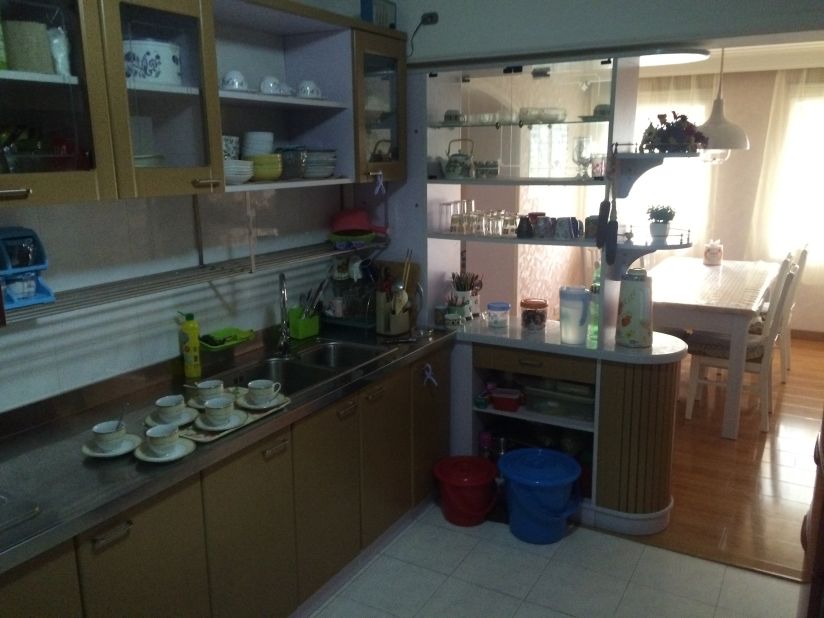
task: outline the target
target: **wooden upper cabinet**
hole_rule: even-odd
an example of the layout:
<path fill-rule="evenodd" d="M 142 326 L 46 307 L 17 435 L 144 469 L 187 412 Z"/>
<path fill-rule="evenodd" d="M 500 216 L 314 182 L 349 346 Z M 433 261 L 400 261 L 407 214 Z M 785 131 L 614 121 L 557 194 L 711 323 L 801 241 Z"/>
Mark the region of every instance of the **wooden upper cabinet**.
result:
<path fill-rule="evenodd" d="M 81 200 L 108 199 L 116 196 L 115 174 L 110 136 L 98 6 L 94 0 L 41 0 L 36 3 L 11 0 L 0 4 L 0 18 L 4 25 L 7 62 L 0 67 L 0 205 L 39 204 Z M 54 56 L 49 43 L 49 36 L 55 37 Z"/>
<path fill-rule="evenodd" d="M 118 192 L 120 198 L 205 193 L 222 190 L 223 163 L 217 90 L 216 62 L 211 0 L 178 0 L 173 3 L 162 0 L 101 0 L 103 41 Z"/>
<path fill-rule="evenodd" d="M 353 47 L 354 51 L 353 68 L 355 123 L 355 147 L 357 163 L 356 182 L 371 182 L 381 172 L 385 181 L 404 181 L 406 176 L 406 40 L 355 30 Z"/>

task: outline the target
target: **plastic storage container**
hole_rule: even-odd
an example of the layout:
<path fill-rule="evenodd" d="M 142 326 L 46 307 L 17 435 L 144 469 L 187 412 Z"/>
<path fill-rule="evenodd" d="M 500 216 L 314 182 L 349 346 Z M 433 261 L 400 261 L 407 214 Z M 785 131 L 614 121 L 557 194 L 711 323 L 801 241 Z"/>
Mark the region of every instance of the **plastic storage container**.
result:
<path fill-rule="evenodd" d="M 515 537 L 525 542 L 536 544 L 547 544 L 557 542 L 565 534 L 567 518 L 580 507 L 580 498 L 574 494 L 573 489 L 581 474 L 581 467 L 574 459 L 562 453 L 547 449 L 529 448 L 509 451 L 499 459 L 498 466 L 505 481 L 507 502 L 509 512 L 510 530 Z"/>
<path fill-rule="evenodd" d="M 509 317 L 511 306 L 509 303 L 503 302 L 492 302 L 487 304 L 487 318 L 489 326 L 493 328 L 504 328 L 508 326 L 509 322 Z"/>
<path fill-rule="evenodd" d="M 542 299 L 524 299 L 520 301 L 521 315 L 521 320 L 522 326 L 525 330 L 536 331 L 544 330 L 546 325 L 548 304 L 546 300 Z"/>
<path fill-rule="evenodd" d="M 495 465 L 484 457 L 466 456 L 457 456 L 442 458 L 434 467 L 434 473 L 439 482 L 442 512 L 448 522 L 461 526 L 473 526 L 481 524 L 497 502 L 497 491 L 495 480 L 497 473 Z"/>
<path fill-rule="evenodd" d="M 490 393 L 490 399 L 494 407 L 498 410 L 512 412 L 517 411 L 523 399 L 523 393 L 516 389 L 495 388 Z"/>

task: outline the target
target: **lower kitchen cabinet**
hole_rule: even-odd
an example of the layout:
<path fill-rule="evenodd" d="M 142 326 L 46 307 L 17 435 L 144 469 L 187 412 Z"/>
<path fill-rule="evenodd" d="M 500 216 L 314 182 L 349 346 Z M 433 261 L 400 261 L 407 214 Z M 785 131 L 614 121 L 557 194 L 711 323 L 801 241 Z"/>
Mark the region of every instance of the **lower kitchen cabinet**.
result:
<path fill-rule="evenodd" d="M 348 397 L 292 425 L 296 540 L 297 546 L 299 600 L 304 601 L 360 552 L 360 446 L 358 402 L 356 397 Z"/>
<path fill-rule="evenodd" d="M 360 417 L 361 437 L 361 539 L 363 548 L 368 545 L 411 508 L 411 420 L 409 402 L 410 374 L 408 369 L 401 369 L 383 380 L 361 390 L 358 401 Z"/>
<path fill-rule="evenodd" d="M 201 617 L 210 615 L 210 608 L 200 476 L 196 476 L 76 538 L 77 559 L 85 614 L 88 618 L 132 615 L 149 616 Z"/>
<path fill-rule="evenodd" d="M 288 427 L 229 459 L 203 472 L 202 485 L 212 613 L 215 618 L 249 616 L 288 616 L 298 606 L 292 456 L 291 432 Z"/>
<path fill-rule="evenodd" d="M 433 468 L 437 460 L 449 454 L 450 408 L 450 363 L 451 347 L 444 347 L 414 364 L 411 369 L 412 435 L 412 499 L 414 505 L 431 496 L 434 486 Z"/>
<path fill-rule="evenodd" d="M 80 589 L 73 543 L 68 542 L 0 576 L 0 616 L 17 617 L 29 616 L 40 618 L 79 618 L 82 614 Z"/>

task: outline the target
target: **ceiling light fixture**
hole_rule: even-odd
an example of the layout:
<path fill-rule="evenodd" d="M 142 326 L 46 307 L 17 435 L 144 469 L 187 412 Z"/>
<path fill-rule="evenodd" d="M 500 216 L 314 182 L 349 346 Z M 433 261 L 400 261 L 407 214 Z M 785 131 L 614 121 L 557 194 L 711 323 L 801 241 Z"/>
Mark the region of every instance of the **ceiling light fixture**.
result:
<path fill-rule="evenodd" d="M 663 48 L 643 52 L 639 57 L 639 67 L 649 67 L 669 65 L 683 64 L 707 60 L 710 56 L 710 52 L 705 49 L 667 49 Z"/>
<path fill-rule="evenodd" d="M 737 125 L 728 121 L 724 116 L 724 102 L 722 96 L 724 57 L 724 50 L 722 47 L 718 89 L 710 116 L 704 124 L 697 128 L 707 139 L 707 148 L 702 150 L 702 159 L 708 163 L 719 164 L 729 158 L 731 150 L 748 150 L 750 146 L 748 137 L 744 129 Z"/>

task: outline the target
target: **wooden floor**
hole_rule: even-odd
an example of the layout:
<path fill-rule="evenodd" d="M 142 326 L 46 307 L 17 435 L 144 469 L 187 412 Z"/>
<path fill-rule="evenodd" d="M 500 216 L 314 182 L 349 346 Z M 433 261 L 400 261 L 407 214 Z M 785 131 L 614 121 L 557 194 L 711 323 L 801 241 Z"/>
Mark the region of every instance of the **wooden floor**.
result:
<path fill-rule="evenodd" d="M 824 341 L 794 340 L 792 347 L 792 369 L 786 384 L 781 385 L 777 358 L 774 365 L 774 381 L 776 408 L 769 433 L 758 432 L 758 413 L 754 397 L 743 396 L 739 439 L 734 441 L 720 438 L 724 390 L 717 389 L 696 406 L 691 421 L 684 420 L 684 397 L 689 361 L 682 363 L 682 393 L 678 403 L 673 464 L 673 508 L 670 525 L 661 533 L 635 539 L 660 547 L 728 564 L 799 579 L 803 555 L 799 540 L 800 523 L 810 503 L 815 476 L 812 454 L 824 407 Z"/>

